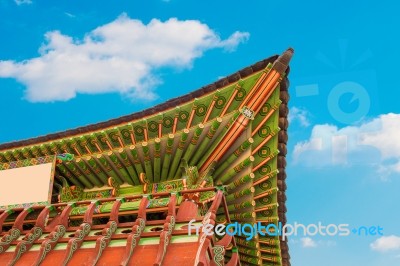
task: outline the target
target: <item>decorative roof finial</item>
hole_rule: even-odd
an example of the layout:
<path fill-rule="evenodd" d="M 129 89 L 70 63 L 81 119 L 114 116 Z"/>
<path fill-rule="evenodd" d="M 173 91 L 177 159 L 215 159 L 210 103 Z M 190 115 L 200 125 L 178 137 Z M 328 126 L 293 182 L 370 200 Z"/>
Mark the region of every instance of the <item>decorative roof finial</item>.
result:
<path fill-rule="evenodd" d="M 275 61 L 272 67 L 274 69 L 281 74 L 283 74 L 286 70 L 292 57 L 294 53 L 294 49 L 292 48 L 288 48 L 283 54 L 279 56 L 277 60 Z"/>

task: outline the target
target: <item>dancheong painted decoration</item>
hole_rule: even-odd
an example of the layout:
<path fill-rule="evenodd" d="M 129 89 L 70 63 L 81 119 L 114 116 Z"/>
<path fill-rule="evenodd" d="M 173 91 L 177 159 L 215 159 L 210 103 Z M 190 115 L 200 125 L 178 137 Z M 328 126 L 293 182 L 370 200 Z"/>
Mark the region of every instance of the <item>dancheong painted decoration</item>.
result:
<path fill-rule="evenodd" d="M 141 265 L 277 265 L 290 266 L 287 242 L 282 240 L 272 224 L 286 224 L 285 190 L 288 116 L 288 66 L 294 50 L 289 49 L 281 55 L 268 58 L 196 91 L 146 110 L 105 122 L 32 139 L 8 143 L 0 145 L 0 185 L 3 189 L 0 202 L 5 202 L 0 208 L 0 265 Z M 260 232 L 250 235 L 253 225 L 264 226 Z M 26 196 L 21 198 L 5 196 L 9 191 Z"/>

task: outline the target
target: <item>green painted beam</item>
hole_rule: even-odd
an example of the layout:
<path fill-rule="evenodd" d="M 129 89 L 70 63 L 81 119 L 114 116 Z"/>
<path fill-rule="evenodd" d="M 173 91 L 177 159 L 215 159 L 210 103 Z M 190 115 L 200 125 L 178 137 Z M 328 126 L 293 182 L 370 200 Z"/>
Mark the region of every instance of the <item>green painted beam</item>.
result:
<path fill-rule="evenodd" d="M 103 185 L 106 185 L 108 182 L 108 177 L 106 173 L 101 169 L 99 165 L 94 158 L 89 156 L 85 156 L 83 159 L 88 163 L 91 168 L 96 174 L 100 179 L 102 181 Z"/>
<path fill-rule="evenodd" d="M 239 117 L 240 113 L 239 111 L 236 111 L 233 115 L 228 123 L 224 126 L 222 130 L 218 135 L 213 141 L 210 147 L 207 147 L 204 154 L 203 153 L 201 160 L 196 164 L 199 166 L 203 165 L 204 163 L 208 158 L 214 151 L 216 147 L 220 142 L 226 134 L 231 126 L 235 123 L 236 119 Z"/>
<path fill-rule="evenodd" d="M 209 131 L 205 137 L 201 142 L 199 146 L 196 150 L 193 156 L 194 157 L 190 159 L 189 164 L 190 165 L 198 165 L 198 162 L 202 156 L 211 140 L 212 140 L 223 120 L 219 117 L 216 118 L 216 119 L 212 121 Z"/>
<path fill-rule="evenodd" d="M 132 164 L 129 159 L 126 151 L 122 148 L 121 148 L 116 152 L 115 153 L 118 158 L 122 163 L 125 168 L 128 171 L 129 177 L 128 181 L 127 179 L 128 184 L 133 185 L 140 185 L 139 177 L 138 176 Z"/>
<path fill-rule="evenodd" d="M 198 141 L 204 129 L 204 125 L 200 123 L 197 127 L 193 134 L 192 138 L 189 144 L 183 157 L 187 162 L 190 161 L 190 160 L 192 156 L 195 151 L 198 144 Z"/>
<path fill-rule="evenodd" d="M 141 145 L 143 153 L 143 159 L 145 167 L 145 172 L 147 180 L 151 181 L 149 182 L 154 182 L 153 179 L 154 179 L 153 176 L 152 164 L 150 156 L 150 150 L 149 146 L 147 142 L 142 142 Z"/>
<path fill-rule="evenodd" d="M 113 169 L 114 169 L 114 172 L 116 172 L 118 177 L 122 183 L 126 182 L 127 183 L 131 182 L 129 174 L 127 170 L 118 158 L 114 149 L 113 151 L 111 151 L 107 152 L 105 158 Z"/>
<path fill-rule="evenodd" d="M 232 182 L 228 185 L 227 190 L 228 193 L 234 190 L 238 187 L 248 183 L 252 184 L 253 183 L 254 175 L 255 177 L 254 173 L 250 173 L 246 175 L 236 180 L 237 181 Z"/>
<path fill-rule="evenodd" d="M 66 166 L 66 167 L 75 177 L 79 179 L 79 181 L 83 184 L 85 188 L 93 188 L 94 186 L 94 184 L 92 183 L 81 173 L 73 162 L 62 163 Z"/>
<path fill-rule="evenodd" d="M 120 184 L 124 183 L 123 182 L 123 181 L 119 175 L 111 166 L 110 162 L 106 159 L 107 157 L 107 155 L 101 154 L 97 154 L 96 157 L 97 161 L 102 168 L 110 177 L 114 177 L 116 181 Z"/>
<path fill-rule="evenodd" d="M 214 174 L 215 178 L 216 177 L 220 176 L 223 171 L 229 167 L 231 167 L 235 160 L 245 151 L 249 148 L 250 148 L 253 142 L 254 142 L 253 138 L 249 138 L 240 145 L 228 158 L 223 161 L 221 165 L 220 164 Z"/>
<path fill-rule="evenodd" d="M 100 187 L 104 185 L 100 179 L 92 172 L 88 166 L 85 161 L 80 158 L 77 158 L 76 161 L 77 166 L 82 173 L 89 179 L 91 183 L 98 187 Z"/>
<path fill-rule="evenodd" d="M 156 183 L 160 182 L 161 176 L 161 141 L 159 138 L 155 138 L 154 143 L 154 183 Z"/>
<path fill-rule="evenodd" d="M 145 173 L 144 168 L 143 170 L 142 164 L 138 155 L 138 153 L 137 149 L 135 145 L 130 145 L 132 146 L 129 146 L 128 158 L 130 159 L 133 164 L 133 165 L 136 170 L 136 174 L 137 173 L 139 177 L 140 173 Z"/>
<path fill-rule="evenodd" d="M 167 179 L 170 180 L 174 179 L 175 176 L 179 165 L 181 160 L 182 154 L 183 154 L 185 145 L 188 138 L 188 135 L 190 131 L 188 129 L 184 129 L 181 133 L 181 137 L 177 147 L 174 154 L 172 164 L 169 170 L 169 173 Z"/>
<path fill-rule="evenodd" d="M 252 187 L 245 189 L 238 192 L 227 195 L 226 198 L 227 203 L 229 204 L 234 201 L 248 195 L 252 195 L 254 193 L 255 189 Z"/>
<path fill-rule="evenodd" d="M 171 157 L 173 150 L 174 134 L 168 134 L 168 136 L 165 150 L 163 164 L 162 168 L 161 181 L 166 181 L 167 179 L 168 172 L 170 167 L 170 163 Z"/>
<path fill-rule="evenodd" d="M 232 178 L 246 168 L 252 164 L 254 160 L 254 156 L 250 156 L 246 158 L 241 162 L 239 163 L 234 167 L 230 169 L 223 175 L 215 179 L 215 181 L 218 181 L 222 183 L 222 184 L 226 184 L 231 181 Z"/>
<path fill-rule="evenodd" d="M 57 169 L 60 171 L 60 175 L 64 177 L 76 186 L 83 188 L 86 186 L 76 177 L 62 164 L 58 164 L 60 165 L 57 165 Z"/>

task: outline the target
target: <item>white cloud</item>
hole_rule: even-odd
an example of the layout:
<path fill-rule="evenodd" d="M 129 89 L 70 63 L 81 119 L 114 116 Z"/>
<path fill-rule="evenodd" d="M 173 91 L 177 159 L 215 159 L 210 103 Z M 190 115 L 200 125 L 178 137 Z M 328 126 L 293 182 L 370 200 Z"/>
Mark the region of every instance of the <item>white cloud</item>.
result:
<path fill-rule="evenodd" d="M 317 243 L 312 239 L 308 237 L 305 237 L 300 239 L 302 247 L 307 248 L 312 248 L 317 247 Z"/>
<path fill-rule="evenodd" d="M 363 134 L 360 140 L 362 144 L 369 145 L 379 148 L 384 159 L 396 158 L 400 158 L 400 136 L 399 132 L 400 128 L 400 114 L 390 113 L 386 115 L 381 115 L 380 118 L 374 120 L 365 126 L 373 127 L 375 128 L 379 126 L 382 128 L 378 131 L 371 134 Z"/>
<path fill-rule="evenodd" d="M 300 125 L 304 127 L 308 127 L 310 124 L 309 117 L 310 115 L 308 111 L 307 110 L 295 107 L 292 107 L 289 112 L 289 114 L 288 118 L 290 123 L 297 121 Z"/>
<path fill-rule="evenodd" d="M 64 12 L 65 15 L 71 18 L 75 18 L 76 16 L 68 12 Z"/>
<path fill-rule="evenodd" d="M 14 0 L 15 3 L 19 6 L 19 5 L 28 4 L 32 4 L 32 0 Z"/>
<path fill-rule="evenodd" d="M 227 51 L 232 51 L 241 43 L 246 41 L 249 37 L 249 32 L 235 32 L 228 38 L 223 40 L 211 29 L 207 25 L 195 20 L 186 20 L 182 21 L 172 18 L 164 22 L 156 19 L 151 20 L 147 25 L 138 20 L 132 19 L 123 14 L 114 21 L 99 27 L 86 34 L 82 41 L 55 31 L 49 32 L 45 34 L 46 43 L 39 50 L 41 56 L 19 62 L 11 61 L 0 61 L 0 77 L 7 78 L 14 78 L 28 87 L 25 92 L 26 99 L 33 102 L 44 102 L 61 100 L 65 101 L 74 98 L 77 93 L 95 94 L 100 93 L 117 92 L 132 97 L 137 100 L 150 100 L 155 98 L 154 87 L 162 81 L 154 72 L 157 68 L 163 67 L 186 68 L 191 67 L 194 59 L 201 57 L 206 50 L 217 48 L 221 48 Z"/>
<path fill-rule="evenodd" d="M 320 240 L 316 241 L 309 237 L 303 237 L 305 238 L 295 239 L 292 238 L 288 241 L 290 241 L 290 244 L 297 245 L 299 245 L 304 248 L 324 247 L 333 247 L 337 245 L 338 244 L 334 241 L 330 240 Z"/>
<path fill-rule="evenodd" d="M 370 245 L 371 249 L 380 252 L 384 252 L 396 250 L 400 250 L 400 237 L 393 235 L 389 236 L 384 236 L 379 238 L 372 243 Z"/>
<path fill-rule="evenodd" d="M 400 114 L 388 113 L 390 114 L 383 114 L 372 120 L 363 122 L 356 126 L 349 126 L 342 128 L 329 124 L 315 125 L 311 132 L 311 136 L 308 140 L 300 142 L 295 145 L 293 156 L 295 162 L 299 162 L 315 166 L 338 165 L 348 165 L 354 163 L 375 163 L 383 177 L 395 173 L 400 173 Z"/>

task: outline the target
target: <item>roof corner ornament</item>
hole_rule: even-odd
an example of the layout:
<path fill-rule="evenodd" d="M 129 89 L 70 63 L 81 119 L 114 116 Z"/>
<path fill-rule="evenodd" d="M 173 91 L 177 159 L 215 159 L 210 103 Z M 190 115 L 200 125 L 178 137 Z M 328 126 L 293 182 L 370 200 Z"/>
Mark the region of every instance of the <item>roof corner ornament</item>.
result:
<path fill-rule="evenodd" d="M 69 162 L 73 160 L 74 159 L 74 155 L 69 153 L 63 153 L 61 154 L 57 154 L 56 159 L 57 159 L 56 163 L 59 164 L 63 163 L 64 162 Z"/>
<path fill-rule="evenodd" d="M 189 187 L 189 188 L 193 186 L 198 181 L 199 175 L 198 170 L 196 166 L 189 166 L 186 160 L 185 159 L 181 159 L 181 163 L 182 163 L 181 169 L 183 174 L 183 176 L 182 180 L 184 180 L 184 187 Z"/>
<path fill-rule="evenodd" d="M 64 177 L 61 177 L 63 185 L 59 195 L 59 201 L 61 202 L 65 202 L 78 201 L 82 199 L 83 191 L 83 189 L 78 186 L 69 186 L 68 182 L 67 181 Z"/>
<path fill-rule="evenodd" d="M 280 75 L 284 74 L 289 65 L 289 63 L 294 53 L 294 49 L 292 48 L 288 48 L 284 53 L 279 56 L 277 60 L 273 63 L 272 69 L 275 69 Z"/>
<path fill-rule="evenodd" d="M 186 174 L 182 180 L 185 190 L 190 189 L 201 188 L 213 186 L 213 180 L 212 175 L 215 169 L 215 162 L 213 162 L 207 170 L 200 175 L 196 166 L 188 166 L 186 161 L 182 160 L 183 164 L 182 170 L 184 170 Z M 191 200 L 198 203 L 200 199 L 200 192 L 195 192 L 197 193 L 184 194 L 184 200 Z M 210 198 L 214 196 L 211 192 Z M 206 192 L 202 194 L 207 194 Z"/>

